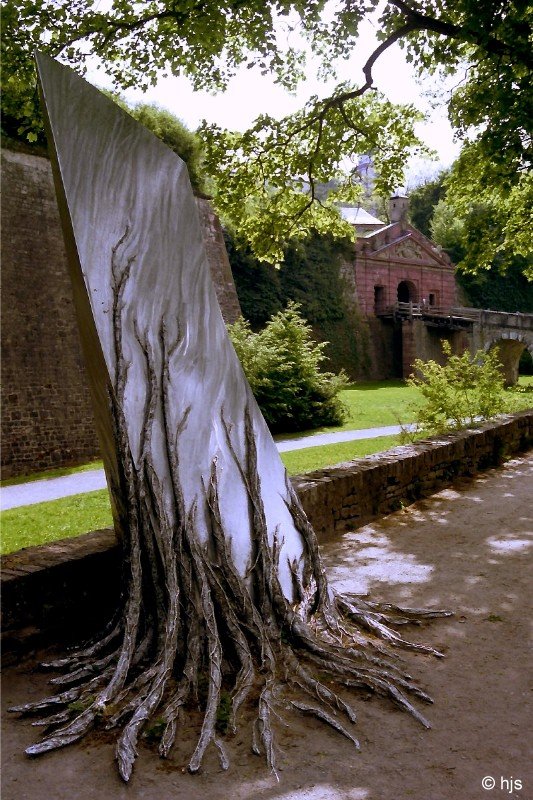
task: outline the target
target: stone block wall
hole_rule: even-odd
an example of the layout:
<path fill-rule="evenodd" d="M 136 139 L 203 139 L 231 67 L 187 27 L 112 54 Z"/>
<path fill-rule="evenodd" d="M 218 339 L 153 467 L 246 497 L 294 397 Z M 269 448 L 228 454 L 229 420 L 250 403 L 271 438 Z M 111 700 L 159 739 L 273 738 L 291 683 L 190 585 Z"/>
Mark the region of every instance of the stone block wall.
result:
<path fill-rule="evenodd" d="M 99 457 L 99 448 L 76 323 L 63 241 L 49 160 L 43 157 L 4 149 L 2 153 L 2 371 L 2 477 L 7 478 L 50 468 L 80 463 Z M 219 221 L 208 200 L 198 197 L 199 212 L 204 226 L 207 256 L 225 321 L 232 322 L 241 314 Z"/>
<path fill-rule="evenodd" d="M 2 313 L 1 325 L 2 345 L 2 474 L 4 478 L 23 473 L 89 460 L 98 455 L 99 450 L 73 309 L 71 289 L 49 162 L 46 158 L 3 150 L 2 155 Z"/>
<path fill-rule="evenodd" d="M 481 427 L 403 447 L 291 479 L 318 537 L 356 528 L 378 515 L 384 515 L 448 485 L 457 477 L 473 475 L 477 472 L 500 463 L 504 458 L 533 446 L 533 409 Z M 2 616 L 2 637 L 4 658 L 13 659 L 32 644 L 53 636 L 62 641 L 70 627 L 81 637 L 102 626 L 116 606 L 117 578 L 120 568 L 120 553 L 113 531 L 108 529 L 38 547 L 28 548 L 1 558 Z"/>
<path fill-rule="evenodd" d="M 225 322 L 232 325 L 242 314 L 225 245 L 222 226 L 208 199 L 197 197 L 197 205 L 205 235 L 205 244 L 207 257 L 218 300 Z"/>
<path fill-rule="evenodd" d="M 402 368 L 401 377 L 407 378 L 412 374 L 414 361 L 418 358 L 424 361 L 431 360 L 443 365 L 447 362 L 443 352 L 442 345 L 444 340 L 448 341 L 454 354 L 460 355 L 469 348 L 469 335 L 467 330 L 448 330 L 444 328 L 434 328 L 427 325 L 422 319 L 401 319 L 401 336 Z"/>
<path fill-rule="evenodd" d="M 374 517 L 384 515 L 437 491 L 457 477 L 474 475 L 479 471 L 501 463 L 504 458 L 533 446 L 533 411 L 529 410 L 484 425 L 478 428 L 446 435 L 399 447 L 352 462 L 313 472 L 293 479 L 293 483 L 300 497 L 304 508 L 318 535 L 347 530 L 363 524 Z"/>

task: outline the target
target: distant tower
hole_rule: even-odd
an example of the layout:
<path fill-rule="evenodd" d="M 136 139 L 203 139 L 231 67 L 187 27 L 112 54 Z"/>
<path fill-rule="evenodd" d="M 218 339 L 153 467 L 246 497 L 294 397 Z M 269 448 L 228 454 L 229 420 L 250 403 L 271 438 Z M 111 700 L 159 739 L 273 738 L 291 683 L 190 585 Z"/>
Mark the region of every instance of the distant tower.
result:
<path fill-rule="evenodd" d="M 375 171 L 373 162 L 373 158 L 371 154 L 366 154 L 361 156 L 358 162 L 357 168 L 365 194 L 365 198 L 369 199 L 374 191 L 375 177 Z"/>
<path fill-rule="evenodd" d="M 389 200 L 389 217 L 391 223 L 400 222 L 406 225 L 407 221 L 409 202 L 407 195 L 398 189 Z"/>

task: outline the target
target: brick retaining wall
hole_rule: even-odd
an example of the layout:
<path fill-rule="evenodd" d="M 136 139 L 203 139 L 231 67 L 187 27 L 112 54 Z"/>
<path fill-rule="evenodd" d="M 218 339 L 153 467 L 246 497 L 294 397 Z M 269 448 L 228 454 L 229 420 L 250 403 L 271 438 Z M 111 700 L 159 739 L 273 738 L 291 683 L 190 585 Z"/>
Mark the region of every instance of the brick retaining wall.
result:
<path fill-rule="evenodd" d="M 100 453 L 79 339 L 50 163 L 42 156 L 3 149 L 1 157 L 2 194 L 2 274 L 1 323 L 2 357 L 1 361 L 2 437 L 1 465 L 3 478 L 82 462 L 99 457 Z M 204 198 L 196 198 L 205 236 L 206 254 L 224 319 L 232 324 L 240 315 L 240 308 L 225 247 L 221 225 L 209 201 Z"/>
<path fill-rule="evenodd" d="M 484 425 L 479 428 L 395 448 L 386 452 L 293 478 L 293 483 L 318 536 L 352 529 L 377 516 L 384 515 L 450 484 L 457 477 L 472 476 L 481 470 L 500 464 L 504 459 L 533 446 L 533 409 Z M 112 530 L 103 530 L 48 545 L 25 549 L 1 558 L 2 609 L 4 650 L 13 657 L 19 647 L 25 649 L 33 638 L 65 636 L 64 629 L 74 631 L 81 635 L 96 628 L 117 603 L 117 577 L 120 567 L 120 553 Z"/>
<path fill-rule="evenodd" d="M 59 466 L 80 463 L 98 457 L 99 450 L 73 307 L 71 288 L 49 161 L 42 157 L 3 150 L 1 158 L 2 178 L 2 273 L 1 324 L 2 474 L 4 478 Z"/>
<path fill-rule="evenodd" d="M 524 451 L 533 445 L 533 410 L 528 410 L 480 427 L 418 442 L 414 444 L 396 447 L 386 452 L 293 478 L 293 483 L 317 534 L 344 531 L 361 525 L 376 516 L 382 516 L 432 493 L 449 484 L 457 477 L 474 475 L 479 471 L 498 464 L 514 453 Z"/>

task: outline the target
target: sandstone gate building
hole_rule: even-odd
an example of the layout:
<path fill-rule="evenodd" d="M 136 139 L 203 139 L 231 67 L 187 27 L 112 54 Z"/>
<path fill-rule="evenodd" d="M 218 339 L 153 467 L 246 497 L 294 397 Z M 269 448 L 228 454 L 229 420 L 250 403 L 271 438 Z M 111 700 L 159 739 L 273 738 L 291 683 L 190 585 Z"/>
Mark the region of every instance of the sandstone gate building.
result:
<path fill-rule="evenodd" d="M 408 197 L 397 195 L 390 199 L 389 210 L 390 224 L 386 224 L 367 214 L 356 213 L 351 215 L 345 210 L 343 216 L 353 222 L 357 235 L 355 249 L 355 283 L 359 308 L 363 314 L 378 316 L 398 303 L 406 303 L 449 310 L 457 305 L 457 293 L 453 265 L 446 254 L 407 222 Z"/>

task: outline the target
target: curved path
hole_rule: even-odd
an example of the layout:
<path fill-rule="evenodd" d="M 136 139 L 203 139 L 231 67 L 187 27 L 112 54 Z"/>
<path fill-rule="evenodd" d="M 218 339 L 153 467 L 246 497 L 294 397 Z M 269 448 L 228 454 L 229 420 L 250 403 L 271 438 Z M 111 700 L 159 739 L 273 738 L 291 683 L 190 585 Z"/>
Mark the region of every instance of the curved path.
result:
<path fill-rule="evenodd" d="M 16 485 L 3 487 L 0 491 L 0 506 L 2 510 L 54 500 L 64 497 L 90 492 L 106 488 L 106 481 L 103 469 L 75 473 L 57 478 L 44 479 Z M 398 434 L 403 429 L 399 426 L 388 426 L 384 427 L 316 434 L 297 438 L 276 441 L 276 446 L 279 452 L 284 452 L 345 442 Z"/>

